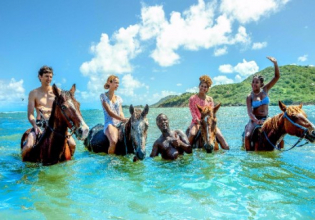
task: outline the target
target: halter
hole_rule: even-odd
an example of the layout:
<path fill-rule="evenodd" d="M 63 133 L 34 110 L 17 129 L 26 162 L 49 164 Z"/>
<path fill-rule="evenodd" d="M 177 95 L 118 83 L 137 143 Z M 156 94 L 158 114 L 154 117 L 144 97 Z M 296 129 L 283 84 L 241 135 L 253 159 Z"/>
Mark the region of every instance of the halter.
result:
<path fill-rule="evenodd" d="M 69 122 L 71 126 L 72 127 L 68 129 L 70 129 L 70 134 L 68 135 L 64 135 L 58 132 L 52 128 L 49 124 L 50 123 L 46 123 L 49 125 L 47 127 L 53 132 L 59 135 L 60 136 L 67 138 L 71 137 L 77 129 L 78 128 L 74 128 L 73 130 L 74 124 L 70 118 L 69 120 L 69 117 L 65 114 L 64 109 L 65 108 L 58 103 L 56 103 L 59 107 L 60 108 L 62 113 L 68 122 Z"/>
<path fill-rule="evenodd" d="M 299 139 L 293 146 L 286 150 L 281 150 L 281 148 L 277 147 L 280 145 L 278 144 L 275 146 L 270 140 L 267 135 L 265 131 L 264 130 L 264 134 L 269 144 L 276 149 L 280 151 L 288 151 L 294 148 L 295 147 L 301 147 L 309 143 L 307 140 L 304 144 L 298 145 L 305 137 L 307 133 L 308 129 L 303 126 L 300 125 L 291 120 L 287 114 L 287 112 L 284 112 L 284 113 L 283 117 L 287 119 L 290 123 L 299 128 L 303 130 L 303 135 Z"/>
<path fill-rule="evenodd" d="M 207 125 L 206 127 L 206 131 L 207 139 L 211 140 L 210 139 L 209 134 L 209 129 Z M 208 115 L 204 117 L 206 118 L 202 119 L 207 123 L 207 121 L 210 116 Z M 214 143 L 216 143 L 216 137 L 214 140 Z M 199 132 L 197 132 L 196 137 L 198 133 Z M 200 132 L 200 129 L 199 130 Z"/>

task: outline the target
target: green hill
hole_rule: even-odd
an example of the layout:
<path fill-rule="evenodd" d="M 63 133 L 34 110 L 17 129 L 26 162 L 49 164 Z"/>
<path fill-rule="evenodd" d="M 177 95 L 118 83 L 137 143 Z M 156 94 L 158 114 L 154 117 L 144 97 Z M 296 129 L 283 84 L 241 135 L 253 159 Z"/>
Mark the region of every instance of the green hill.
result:
<path fill-rule="evenodd" d="M 297 104 L 301 103 L 306 104 L 315 104 L 315 67 L 311 66 L 305 66 L 288 65 L 280 67 L 280 78 L 276 85 L 268 92 L 271 100 L 271 105 L 277 105 L 279 100 L 283 101 L 286 104 Z M 219 85 L 213 86 L 209 91 L 208 95 L 212 96 L 216 104 L 219 102 L 224 106 L 235 106 L 246 105 L 246 97 L 251 91 L 251 82 L 253 76 L 250 76 L 241 83 Z M 152 106 L 156 107 L 183 107 L 188 106 L 189 97 L 194 93 L 185 93 L 179 96 L 167 97 L 162 99 L 157 103 Z M 265 82 L 269 82 L 274 75 L 274 67 L 269 67 L 255 74 L 261 75 L 265 78 Z"/>

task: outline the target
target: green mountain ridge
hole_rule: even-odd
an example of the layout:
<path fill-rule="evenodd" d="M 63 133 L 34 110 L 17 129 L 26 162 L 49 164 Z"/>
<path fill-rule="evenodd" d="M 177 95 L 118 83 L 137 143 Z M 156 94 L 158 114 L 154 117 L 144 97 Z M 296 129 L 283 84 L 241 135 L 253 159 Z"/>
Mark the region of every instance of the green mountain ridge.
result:
<path fill-rule="evenodd" d="M 315 67 L 309 66 L 286 65 L 280 67 L 280 79 L 276 84 L 269 92 L 269 96 L 271 100 L 271 105 L 278 105 L 278 101 L 280 100 L 286 104 L 315 104 Z M 267 83 L 274 77 L 274 67 L 269 67 L 250 76 L 243 81 L 239 83 L 219 85 L 213 86 L 208 93 L 209 96 L 213 97 L 215 103 L 221 103 L 222 106 L 242 106 L 246 105 L 246 97 L 251 91 L 251 82 L 254 75 L 262 75 L 265 79 L 265 83 Z M 150 106 L 152 107 L 187 107 L 190 96 L 196 93 L 184 93 L 178 96 L 168 96 L 163 98 L 158 102 Z"/>

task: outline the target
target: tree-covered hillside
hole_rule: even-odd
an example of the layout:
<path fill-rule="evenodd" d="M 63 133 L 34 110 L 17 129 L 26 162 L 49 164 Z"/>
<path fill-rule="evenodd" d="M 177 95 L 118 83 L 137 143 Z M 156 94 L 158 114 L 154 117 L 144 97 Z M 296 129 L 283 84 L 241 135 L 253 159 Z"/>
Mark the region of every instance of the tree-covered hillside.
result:
<path fill-rule="evenodd" d="M 280 78 L 276 85 L 268 92 L 271 100 L 271 105 L 277 105 L 279 100 L 283 101 L 286 104 L 297 104 L 301 103 L 306 104 L 315 104 L 315 67 L 311 66 L 305 66 L 288 65 L 280 67 Z M 216 104 L 219 102 L 224 106 L 237 106 L 246 104 L 246 96 L 251 92 L 251 82 L 253 76 L 250 76 L 241 83 L 219 85 L 213 86 L 209 91 L 208 95 L 212 96 Z M 152 106 L 156 107 L 181 107 L 188 106 L 189 97 L 194 93 L 184 93 L 183 95 L 166 97 Z M 274 67 L 269 67 L 255 74 L 256 75 L 262 75 L 265 79 L 265 83 L 269 82 L 274 75 Z"/>

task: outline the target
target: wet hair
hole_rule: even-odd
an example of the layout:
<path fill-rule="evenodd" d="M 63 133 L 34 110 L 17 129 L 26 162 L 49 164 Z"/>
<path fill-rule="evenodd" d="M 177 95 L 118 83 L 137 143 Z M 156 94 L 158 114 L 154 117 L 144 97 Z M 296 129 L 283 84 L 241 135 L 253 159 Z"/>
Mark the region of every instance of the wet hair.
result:
<path fill-rule="evenodd" d="M 199 79 L 200 80 L 199 87 L 202 83 L 206 83 L 209 88 L 211 87 L 212 83 L 212 81 L 210 77 L 206 75 L 202 75 Z"/>
<path fill-rule="evenodd" d="M 118 80 L 118 77 L 114 75 L 110 75 L 107 79 L 107 81 L 104 85 L 105 90 L 106 89 L 109 89 L 110 86 L 109 83 L 112 83 L 114 79 L 116 79 L 117 78 Z"/>
<path fill-rule="evenodd" d="M 168 118 L 164 113 L 160 113 L 156 118 L 156 123 L 157 123 L 159 118 L 163 115 L 168 119 Z"/>
<path fill-rule="evenodd" d="M 261 87 L 265 86 L 264 85 L 264 80 L 263 76 L 259 75 L 255 75 L 254 77 L 253 75 L 253 79 L 252 82 L 256 77 L 261 83 Z"/>
<path fill-rule="evenodd" d="M 53 71 L 52 67 L 50 67 L 45 65 L 43 66 L 42 66 L 38 72 L 38 75 L 43 76 L 43 74 L 48 73 L 52 73 L 53 75 Z"/>

